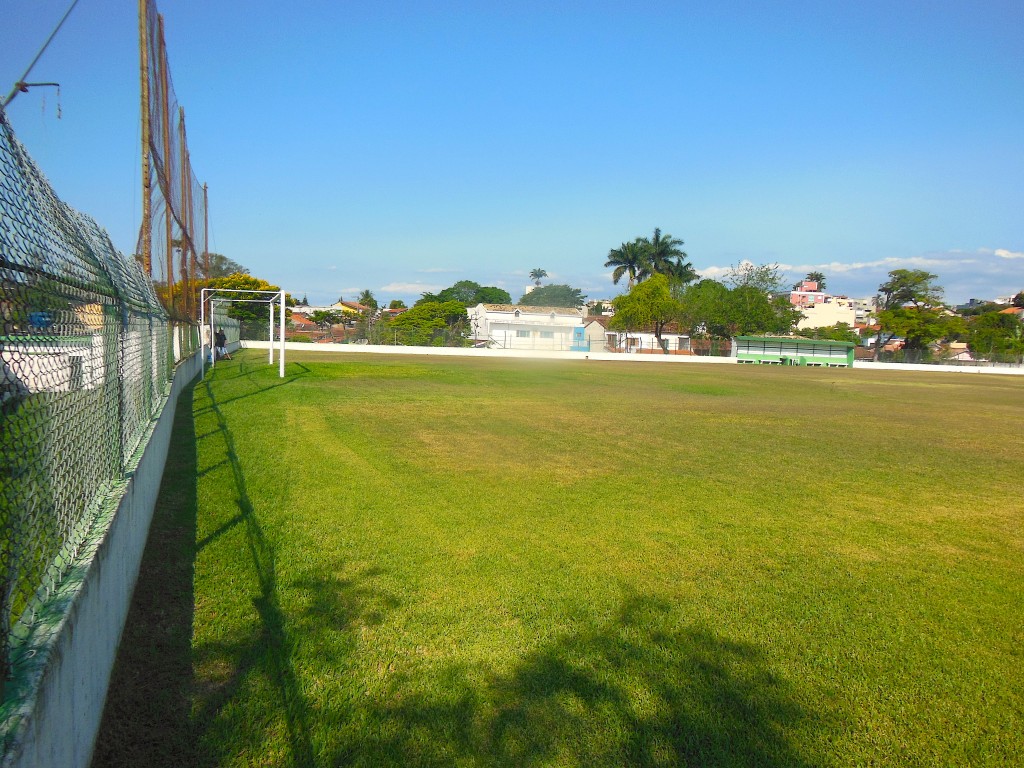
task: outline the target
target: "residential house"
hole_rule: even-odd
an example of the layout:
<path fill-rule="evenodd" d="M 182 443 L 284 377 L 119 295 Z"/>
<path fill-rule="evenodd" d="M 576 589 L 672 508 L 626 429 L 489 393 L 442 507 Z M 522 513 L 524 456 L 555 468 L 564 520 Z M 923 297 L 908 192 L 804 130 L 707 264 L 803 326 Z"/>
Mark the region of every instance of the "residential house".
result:
<path fill-rule="evenodd" d="M 492 348 L 543 350 L 588 351 L 585 341 L 583 317 L 583 310 L 560 307 L 540 307 L 520 305 L 492 304 L 482 304 L 467 309 L 472 339 L 478 345 L 486 345 Z"/>

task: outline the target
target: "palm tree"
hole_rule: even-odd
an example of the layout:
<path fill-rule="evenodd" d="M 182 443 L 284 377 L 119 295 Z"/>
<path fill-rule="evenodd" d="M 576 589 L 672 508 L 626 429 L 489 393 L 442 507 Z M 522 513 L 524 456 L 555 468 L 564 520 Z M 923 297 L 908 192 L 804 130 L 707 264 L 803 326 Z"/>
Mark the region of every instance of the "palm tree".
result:
<path fill-rule="evenodd" d="M 531 271 L 529 275 L 530 279 L 534 281 L 535 284 L 538 288 L 541 284 L 541 279 L 547 276 L 548 274 L 545 269 L 540 268 L 536 268 Z"/>
<path fill-rule="evenodd" d="M 673 237 L 667 233 L 663 236 L 659 228 L 655 228 L 653 236 L 650 240 L 644 238 L 643 243 L 647 246 L 649 267 L 641 279 L 645 279 L 654 274 L 663 274 L 671 279 L 684 283 L 692 282 L 697 277 L 697 273 L 689 262 L 684 261 L 688 256 L 680 247 L 685 243 L 681 240 Z"/>
<path fill-rule="evenodd" d="M 372 310 L 376 310 L 378 306 L 378 303 L 372 293 L 369 289 L 364 289 L 356 301 Z"/>
<path fill-rule="evenodd" d="M 636 282 L 643 279 L 650 274 L 649 267 L 648 250 L 641 238 L 637 238 L 633 242 L 621 244 L 619 248 L 610 250 L 605 267 L 614 267 L 612 274 L 613 284 L 617 284 L 624 275 L 628 275 L 628 288 L 631 289 Z"/>

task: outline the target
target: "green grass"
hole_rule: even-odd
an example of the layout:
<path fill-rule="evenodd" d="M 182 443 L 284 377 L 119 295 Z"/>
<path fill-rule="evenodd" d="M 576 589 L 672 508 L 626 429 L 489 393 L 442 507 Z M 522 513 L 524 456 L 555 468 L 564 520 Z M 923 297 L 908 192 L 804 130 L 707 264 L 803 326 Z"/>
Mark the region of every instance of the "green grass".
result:
<path fill-rule="evenodd" d="M 172 456 L 143 572 L 158 573 L 136 596 L 95 765 L 153 764 L 246 766 L 563 765 L 1015 765 L 1024 762 L 1024 573 L 1022 513 L 1024 378 L 746 366 L 571 363 L 339 355 L 291 354 L 285 380 L 255 352 L 220 366 L 180 407 Z"/>

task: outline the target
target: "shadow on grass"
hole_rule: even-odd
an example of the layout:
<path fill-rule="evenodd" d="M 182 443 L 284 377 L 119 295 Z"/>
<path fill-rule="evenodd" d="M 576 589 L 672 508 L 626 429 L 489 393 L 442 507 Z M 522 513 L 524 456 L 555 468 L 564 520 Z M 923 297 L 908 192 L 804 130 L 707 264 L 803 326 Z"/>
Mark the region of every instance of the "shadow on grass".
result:
<path fill-rule="evenodd" d="M 306 366 L 296 363 L 289 363 L 287 367 L 294 372 L 284 378 L 275 379 L 273 383 L 264 383 L 268 380 L 256 378 L 254 374 L 259 366 L 255 365 L 252 359 L 243 356 L 235 365 L 230 373 L 222 373 L 212 372 L 202 382 L 210 393 L 209 386 L 211 381 L 223 382 L 233 379 L 244 378 L 250 381 L 255 388 L 249 392 L 215 401 L 211 395 L 211 405 L 194 411 L 194 416 L 201 416 L 217 406 L 223 406 L 232 402 L 264 394 L 268 391 L 294 383 L 297 379 L 310 374 L 310 370 Z M 205 437 L 216 434 L 217 430 L 203 435 Z"/>
<path fill-rule="evenodd" d="M 293 765 L 312 766 L 314 762 L 307 707 L 300 690 L 292 663 L 293 640 L 288 635 L 278 593 L 275 547 L 265 535 L 248 493 L 245 475 L 235 447 L 233 435 L 210 384 L 207 380 L 204 386 L 224 444 L 225 456 L 231 467 L 239 512 L 233 519 L 197 545 L 202 546 L 236 525 L 244 525 L 246 545 L 260 593 L 252 600 L 260 620 L 258 634 L 231 647 L 205 648 L 201 653 L 237 659 L 235 667 L 228 679 L 201 699 L 194 718 L 199 725 L 209 722 L 229 703 L 241 684 L 253 670 L 260 670 L 275 689 L 275 697 L 284 715 Z M 256 394 L 292 382 L 288 379 L 279 384 L 261 388 Z"/>
<path fill-rule="evenodd" d="M 672 626 L 670 606 L 648 597 L 632 597 L 623 604 L 619 616 L 605 624 L 562 638 L 526 656 L 509 674 L 483 677 L 469 669 L 449 668 L 437 681 L 437 692 L 409 698 L 396 690 L 398 703 L 369 707 L 374 732 L 359 744 L 336 745 L 336 757 L 324 764 L 443 766 L 457 764 L 528 766 L 557 764 L 589 766 L 804 766 L 818 764 L 814 758 L 798 752 L 791 744 L 793 729 L 813 727 L 812 716 L 795 703 L 789 684 L 767 670 L 761 653 L 752 646 L 723 640 L 704 628 Z"/>
<path fill-rule="evenodd" d="M 798 706 L 792 684 L 773 673 L 757 647 L 724 639 L 705 627 L 679 624 L 677 607 L 646 595 L 627 596 L 615 616 L 543 644 L 508 668 L 496 672 L 482 665 L 429 666 L 394 675 L 382 693 L 350 695 L 360 683 L 327 686 L 345 695 L 325 701 L 310 670 L 296 670 L 299 643 L 335 654 L 352 653 L 358 628 L 383 624 L 398 600 L 372 587 L 379 572 L 371 568 L 353 577 L 304 578 L 286 586 L 303 597 L 298 608 L 285 615 L 279 594 L 277 554 L 251 501 L 231 430 L 208 382 L 205 386 L 218 427 L 206 437 L 223 436 L 223 461 L 230 464 L 238 512 L 201 542 L 196 542 L 196 447 L 191 388 L 183 395 L 176 413 L 171 455 L 99 739 L 94 767 L 241 764 L 245 761 L 291 766 L 608 765 L 808 766 L 821 762 L 793 743 L 794 735 L 823 727 L 815 715 Z M 244 530 L 245 561 L 255 576 L 253 630 L 192 648 L 194 560 L 199 549 L 230 530 Z M 324 658 L 320 673 L 345 674 L 342 658 Z M 204 670 L 200 687 L 192 670 Z"/>
<path fill-rule="evenodd" d="M 189 765 L 195 763 L 195 740 L 190 717 L 193 672 L 190 651 L 194 604 L 194 569 L 197 501 L 196 497 L 197 458 L 193 411 L 194 385 L 182 391 L 176 408 L 168 458 L 137 581 L 112 676 L 92 764 L 94 768 L 136 766 Z"/>

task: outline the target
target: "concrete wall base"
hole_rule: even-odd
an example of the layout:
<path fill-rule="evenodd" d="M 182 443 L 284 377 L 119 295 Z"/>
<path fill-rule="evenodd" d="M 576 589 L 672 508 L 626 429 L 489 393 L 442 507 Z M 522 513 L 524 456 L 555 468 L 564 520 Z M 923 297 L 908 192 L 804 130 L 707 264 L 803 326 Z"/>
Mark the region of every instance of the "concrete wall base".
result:
<path fill-rule="evenodd" d="M 124 491 L 101 510 L 81 554 L 57 590 L 47 601 L 26 640 L 15 653 L 13 678 L 7 685 L 0 715 L 3 768 L 36 768 L 46 766 L 65 768 L 88 768 L 102 716 L 108 685 L 137 578 L 167 457 L 176 404 L 181 391 L 198 375 L 201 361 L 198 354 L 179 364 L 160 417 L 154 420 L 144 449 L 122 485 Z"/>

